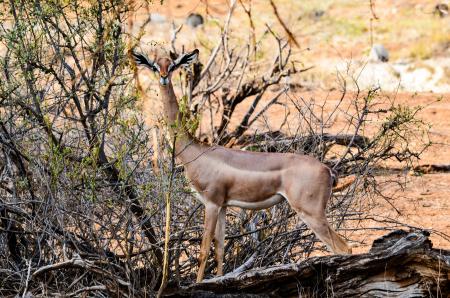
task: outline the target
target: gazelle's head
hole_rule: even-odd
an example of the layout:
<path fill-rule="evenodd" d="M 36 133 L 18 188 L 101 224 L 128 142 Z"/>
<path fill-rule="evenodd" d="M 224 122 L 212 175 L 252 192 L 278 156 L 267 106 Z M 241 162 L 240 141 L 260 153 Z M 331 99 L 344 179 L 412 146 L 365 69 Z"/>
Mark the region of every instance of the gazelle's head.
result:
<path fill-rule="evenodd" d="M 159 81 L 162 86 L 168 85 L 171 79 L 172 72 L 178 68 L 182 66 L 188 66 L 194 62 L 197 59 L 199 52 L 198 48 L 192 51 L 193 52 L 183 54 L 176 58 L 177 59 L 172 59 L 168 57 L 164 57 L 158 58 L 154 61 L 141 54 L 133 52 L 132 54 L 137 65 L 140 65 L 148 67 L 151 70 L 159 74 L 160 79 Z"/>

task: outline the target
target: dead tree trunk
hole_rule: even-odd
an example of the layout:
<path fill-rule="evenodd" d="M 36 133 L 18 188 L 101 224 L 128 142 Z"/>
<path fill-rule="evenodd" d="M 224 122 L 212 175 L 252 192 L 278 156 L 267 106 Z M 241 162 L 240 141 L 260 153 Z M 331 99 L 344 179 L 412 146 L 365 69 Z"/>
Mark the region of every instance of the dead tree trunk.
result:
<path fill-rule="evenodd" d="M 167 296 L 224 297 L 287 297 L 420 297 L 450 297 L 450 251 L 434 249 L 426 231 L 409 231 L 397 230 L 375 240 L 369 253 L 359 255 L 314 257 L 297 264 L 288 264 L 272 267 L 255 269 L 234 275 L 227 275 L 173 290 Z"/>

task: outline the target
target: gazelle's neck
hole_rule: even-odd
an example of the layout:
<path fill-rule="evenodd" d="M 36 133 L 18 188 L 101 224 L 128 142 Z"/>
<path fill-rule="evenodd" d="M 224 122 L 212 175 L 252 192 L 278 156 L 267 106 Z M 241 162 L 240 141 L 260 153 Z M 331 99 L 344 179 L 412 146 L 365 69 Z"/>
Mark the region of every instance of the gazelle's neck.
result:
<path fill-rule="evenodd" d="M 196 158 L 195 156 L 200 146 L 187 130 L 183 123 L 181 114 L 179 110 L 179 106 L 174 92 L 172 83 L 170 81 L 166 86 L 160 85 L 161 98 L 164 104 L 164 112 L 170 135 L 172 139 L 175 138 L 175 152 L 178 158 L 180 158 L 183 163 L 190 162 L 191 159 Z"/>
<path fill-rule="evenodd" d="M 160 90 L 162 99 L 164 106 L 164 111 L 167 123 L 171 127 L 173 127 L 180 124 L 181 120 L 181 115 L 180 115 L 178 103 L 174 92 L 172 83 L 170 82 L 166 85 L 160 85 Z M 175 132 L 171 128 L 170 132 L 171 134 Z"/>

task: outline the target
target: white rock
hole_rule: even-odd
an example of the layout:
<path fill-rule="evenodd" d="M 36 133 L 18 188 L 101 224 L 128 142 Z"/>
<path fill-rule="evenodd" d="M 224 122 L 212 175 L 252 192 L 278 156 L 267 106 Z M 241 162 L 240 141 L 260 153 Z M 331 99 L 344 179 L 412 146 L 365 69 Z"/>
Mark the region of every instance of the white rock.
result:
<path fill-rule="evenodd" d="M 374 44 L 372 47 L 372 48 L 369 55 L 369 60 L 373 62 L 385 62 L 389 61 L 389 53 L 385 47 L 381 44 Z"/>

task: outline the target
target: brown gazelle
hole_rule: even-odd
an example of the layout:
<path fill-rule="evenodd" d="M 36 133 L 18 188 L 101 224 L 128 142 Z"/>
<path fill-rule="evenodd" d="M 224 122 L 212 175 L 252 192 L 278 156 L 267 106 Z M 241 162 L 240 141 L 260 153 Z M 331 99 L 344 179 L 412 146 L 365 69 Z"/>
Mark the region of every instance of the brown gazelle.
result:
<path fill-rule="evenodd" d="M 331 195 L 333 183 L 336 178 L 328 167 L 314 158 L 302 155 L 283 153 L 264 153 L 250 152 L 226 148 L 221 146 L 208 146 L 200 143 L 181 127 L 180 122 L 181 117 L 178 104 L 171 81 L 172 72 L 181 66 L 188 66 L 197 59 L 199 51 L 197 50 L 181 55 L 174 61 L 167 57 L 160 57 L 153 61 L 140 54 L 133 53 L 136 63 L 159 73 L 161 97 L 163 101 L 165 115 L 172 137 L 176 134 L 175 152 L 178 159 L 183 163 L 186 175 L 198 193 L 198 197 L 205 206 L 205 218 L 204 233 L 201 245 L 197 278 L 197 283 L 203 279 L 205 267 L 212 240 L 214 236 L 218 275 L 223 275 L 223 255 L 225 228 L 226 208 L 230 206 L 251 209 L 259 209 L 268 208 L 286 199 L 299 216 L 327 246 L 334 253 L 343 254 L 352 253 L 345 240 L 330 227 L 325 214 L 326 205 Z"/>

